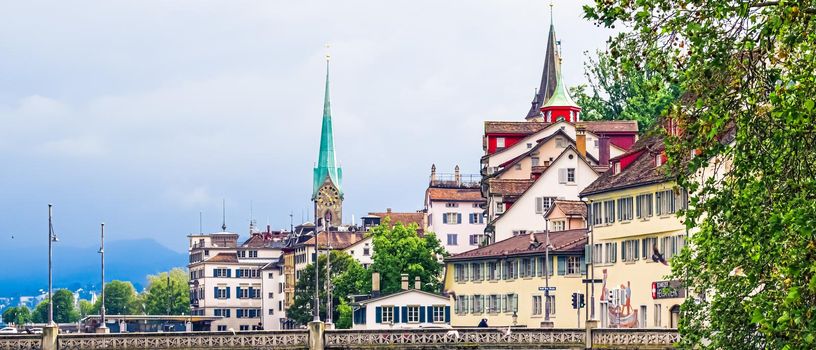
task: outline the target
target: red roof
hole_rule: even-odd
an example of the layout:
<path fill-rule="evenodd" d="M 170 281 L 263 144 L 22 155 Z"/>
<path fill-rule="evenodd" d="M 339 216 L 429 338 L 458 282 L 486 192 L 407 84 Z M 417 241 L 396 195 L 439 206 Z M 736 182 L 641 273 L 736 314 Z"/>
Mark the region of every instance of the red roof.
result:
<path fill-rule="evenodd" d="M 361 232 L 350 232 L 330 231 L 331 241 L 331 247 L 334 249 L 343 249 L 361 240 L 366 236 Z M 325 231 L 318 232 L 318 245 L 323 249 L 328 246 L 327 236 Z M 314 236 L 301 244 L 314 246 Z"/>
<path fill-rule="evenodd" d="M 436 188 L 432 187 L 428 189 L 428 196 L 430 200 L 437 201 L 460 201 L 483 202 L 486 200 L 481 196 L 481 192 L 479 188 Z"/>
<path fill-rule="evenodd" d="M 532 243 L 530 234 L 525 234 L 516 236 L 485 246 L 448 257 L 445 261 L 469 260 L 479 258 L 485 258 L 509 256 L 524 255 L 539 255 L 545 252 L 546 233 L 543 232 L 534 234 L 540 244 L 536 248 Z M 573 253 L 582 252 L 587 241 L 587 229 L 576 229 L 572 230 L 550 232 L 551 253 Z"/>
<path fill-rule="evenodd" d="M 207 262 L 211 262 L 232 263 L 236 263 L 238 262 L 237 255 L 236 253 L 220 253 L 216 255 L 205 261 Z"/>

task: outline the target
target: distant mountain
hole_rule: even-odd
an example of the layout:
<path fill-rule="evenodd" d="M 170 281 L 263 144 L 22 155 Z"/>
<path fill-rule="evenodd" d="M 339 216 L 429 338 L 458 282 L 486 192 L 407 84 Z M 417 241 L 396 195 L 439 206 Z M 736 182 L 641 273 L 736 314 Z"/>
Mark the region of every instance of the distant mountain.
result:
<path fill-rule="evenodd" d="M 150 239 L 138 239 L 106 242 L 106 281 L 119 280 L 131 281 L 140 292 L 146 285 L 147 275 L 169 270 L 174 267 L 185 267 L 188 259 L 186 254 L 174 251 Z M 39 290 L 47 288 L 47 251 L 45 247 L 33 247 L 29 249 L 12 248 L 0 246 L 0 261 L 4 264 L 0 268 L 0 297 L 15 297 L 29 295 L 37 295 Z M 54 288 L 98 290 L 100 277 L 100 257 L 97 245 L 86 247 L 72 247 L 57 243 L 54 247 L 53 270 Z"/>

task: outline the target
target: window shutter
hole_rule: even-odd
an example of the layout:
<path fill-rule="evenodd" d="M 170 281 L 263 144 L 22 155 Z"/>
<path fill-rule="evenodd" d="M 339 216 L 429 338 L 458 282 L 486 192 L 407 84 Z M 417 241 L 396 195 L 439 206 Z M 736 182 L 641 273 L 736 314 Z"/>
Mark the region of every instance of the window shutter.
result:
<path fill-rule="evenodd" d="M 242 318 L 243 316 L 243 309 L 237 309 L 237 318 Z"/>
<path fill-rule="evenodd" d="M 558 275 L 565 275 L 566 273 L 566 257 L 562 256 L 558 256 Z"/>
<path fill-rule="evenodd" d="M 432 306 L 428 306 L 427 308 L 426 306 L 426 311 L 427 315 L 426 316 L 426 320 L 431 323 L 434 322 L 433 313 L 434 307 Z"/>
<path fill-rule="evenodd" d="M 560 184 L 564 184 L 566 183 L 567 173 L 567 169 L 563 168 L 561 169 L 559 169 L 558 176 L 558 180 Z"/>
<path fill-rule="evenodd" d="M 230 297 L 230 288 L 228 287 L 225 288 L 226 292 L 226 298 L 229 299 Z"/>
<path fill-rule="evenodd" d="M 461 213 L 457 213 L 457 224 L 461 224 L 462 222 L 462 215 Z"/>
<path fill-rule="evenodd" d="M 446 213 L 442 215 L 443 217 L 443 224 L 447 224 L 448 222 L 448 217 L 447 213 Z"/>
<path fill-rule="evenodd" d="M 402 323 L 406 323 L 408 322 L 407 317 L 407 307 L 405 306 L 400 307 L 402 308 L 401 313 Z"/>
<path fill-rule="evenodd" d="M 226 271 L 227 273 L 227 277 L 231 277 L 231 269 L 227 269 Z"/>
<path fill-rule="evenodd" d="M 586 261 L 587 261 L 585 257 L 581 257 L 580 260 L 580 271 L 582 275 L 586 275 Z"/>
<path fill-rule="evenodd" d="M 614 244 L 613 242 L 614 250 L 613 248 L 614 253 L 612 259 L 613 264 L 617 259 L 617 249 L 618 245 L 616 241 Z"/>
<path fill-rule="evenodd" d="M 550 276 L 553 276 L 554 270 L 554 265 L 552 259 L 552 257 L 551 256 L 549 261 L 547 261 L 548 267 L 548 272 Z"/>
<path fill-rule="evenodd" d="M 628 242 L 624 241 L 622 247 L 621 253 L 622 261 L 627 261 L 627 253 L 626 251 L 627 243 Z"/>
<path fill-rule="evenodd" d="M 395 305 L 392 309 L 392 315 L 393 323 L 399 323 L 400 321 L 400 317 L 399 319 L 400 313 L 400 308 L 396 306 Z"/>
<path fill-rule="evenodd" d="M 378 306 L 375 309 L 375 320 L 377 324 L 382 323 L 382 307 Z"/>
<path fill-rule="evenodd" d="M 446 323 L 450 323 L 450 316 L 451 318 L 450 311 L 450 306 L 445 306 L 445 321 Z"/>
<path fill-rule="evenodd" d="M 218 287 L 214 287 L 214 292 L 213 296 L 216 298 L 218 298 Z"/>
<path fill-rule="evenodd" d="M 543 212 L 543 197 L 536 197 L 535 200 L 535 210 L 537 214 L 542 214 Z"/>
<path fill-rule="evenodd" d="M 640 255 L 639 249 L 640 247 L 639 240 L 635 240 L 634 243 L 634 255 L 633 260 L 638 260 Z"/>
<path fill-rule="evenodd" d="M 426 319 L 426 310 L 425 306 L 420 306 L 419 309 L 419 319 L 420 323 L 425 323 Z"/>

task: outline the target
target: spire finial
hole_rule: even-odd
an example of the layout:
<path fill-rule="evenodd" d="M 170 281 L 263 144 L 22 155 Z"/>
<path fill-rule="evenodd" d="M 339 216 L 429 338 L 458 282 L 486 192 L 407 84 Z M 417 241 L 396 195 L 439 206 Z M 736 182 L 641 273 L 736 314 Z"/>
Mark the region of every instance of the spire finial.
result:
<path fill-rule="evenodd" d="M 552 0 L 550 2 L 550 8 L 551 26 L 553 23 L 553 13 L 554 1 Z"/>
<path fill-rule="evenodd" d="M 325 46 L 326 49 L 325 58 L 327 62 L 330 61 L 330 57 L 331 59 L 329 48 L 330 50 L 330 44 L 328 43 L 326 43 Z"/>

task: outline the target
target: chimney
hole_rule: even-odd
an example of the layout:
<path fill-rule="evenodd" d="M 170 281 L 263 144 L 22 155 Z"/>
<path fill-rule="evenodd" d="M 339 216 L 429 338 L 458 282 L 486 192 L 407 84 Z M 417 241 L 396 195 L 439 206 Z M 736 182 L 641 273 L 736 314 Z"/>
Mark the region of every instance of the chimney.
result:
<path fill-rule="evenodd" d="M 582 123 L 576 123 L 576 147 L 580 155 L 584 158 L 586 158 L 586 126 Z"/>
<path fill-rule="evenodd" d="M 387 212 L 389 215 L 392 211 L 392 209 L 391 208 L 387 208 Z"/>
<path fill-rule="evenodd" d="M 458 165 L 455 166 L 454 179 L 457 187 L 461 185 L 461 178 L 460 169 Z"/>
<path fill-rule="evenodd" d="M 422 284 L 419 276 L 416 276 L 415 279 L 414 285 L 414 289 L 418 290 L 422 290 L 421 289 Z"/>
<path fill-rule="evenodd" d="M 609 166 L 610 152 L 610 141 L 608 137 L 602 134 L 599 139 L 599 165 L 604 166 Z"/>
<path fill-rule="evenodd" d="M 431 170 L 430 181 L 430 185 L 432 186 L 435 184 L 436 180 L 436 169 L 435 164 L 432 164 Z"/>
<path fill-rule="evenodd" d="M 372 297 L 376 297 L 380 295 L 380 276 L 379 272 L 375 271 L 373 272 L 372 273 Z"/>
<path fill-rule="evenodd" d="M 401 274 L 401 290 L 408 290 L 409 288 L 409 278 L 408 274 L 403 274 L 405 273 Z"/>

